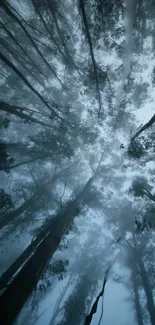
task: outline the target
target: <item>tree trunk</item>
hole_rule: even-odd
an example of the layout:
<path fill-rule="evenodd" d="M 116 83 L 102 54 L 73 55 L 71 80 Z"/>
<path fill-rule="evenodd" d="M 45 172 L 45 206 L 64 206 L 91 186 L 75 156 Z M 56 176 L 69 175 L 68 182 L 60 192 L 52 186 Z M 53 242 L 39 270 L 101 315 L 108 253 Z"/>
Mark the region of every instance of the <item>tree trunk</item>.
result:
<path fill-rule="evenodd" d="M 152 325 L 154 325 L 155 323 L 155 307 L 154 302 L 152 289 L 149 282 L 148 275 L 145 269 L 143 262 L 139 259 L 139 264 L 141 276 L 144 290 L 146 295 L 147 303 L 147 308 L 150 316 L 151 322 Z"/>
<path fill-rule="evenodd" d="M 0 279 L 0 291 L 4 289 L 9 282 L 12 277 L 18 270 L 27 259 L 40 242 L 46 236 L 53 224 L 53 218 L 48 224 L 47 223 L 43 229 L 44 230 L 41 230 L 36 238 L 34 238 L 27 248 L 24 251 L 15 261 L 2 275 Z M 55 175 L 43 186 L 39 189 L 34 194 L 29 201 L 31 200 L 31 204 L 35 201 L 42 195 L 44 191 L 43 188 L 49 185 L 53 182 L 61 175 L 67 170 L 71 168 L 71 166 L 70 166 L 65 169 L 59 172 Z M 25 203 L 27 204 L 23 207 L 18 208 L 16 211 L 18 210 L 18 215 L 25 211 L 24 208 L 26 209 L 28 204 L 28 202 Z M 16 218 L 17 216 L 17 211 L 16 213 Z"/>
<path fill-rule="evenodd" d="M 133 141 L 144 131 L 150 127 L 155 123 L 155 113 L 152 118 L 145 124 L 141 127 L 131 139 L 131 141 Z"/>
<path fill-rule="evenodd" d="M 84 323 L 84 322 L 86 315 L 86 301 L 88 296 L 91 289 L 91 279 L 89 278 L 87 272 L 86 274 L 84 273 L 79 280 L 76 285 L 73 292 L 70 294 L 64 306 L 65 310 L 65 314 L 62 321 L 57 324 L 66 325 L 72 324 L 77 325 Z M 53 320 L 55 319 L 51 319 L 50 325 L 53 325 Z"/>
<path fill-rule="evenodd" d="M 14 64 L 10 61 L 1 53 L 0 54 L 0 59 L 10 67 L 18 76 L 22 79 L 29 89 L 31 89 L 32 92 L 35 93 L 48 109 L 50 109 L 51 112 L 60 119 L 62 118 L 52 109 L 48 103 L 40 94 L 29 82 L 22 73 L 18 70 Z"/>
<path fill-rule="evenodd" d="M 0 102 L 0 110 L 2 110 L 6 112 L 16 116 L 19 117 L 25 121 L 30 122 L 32 122 L 40 125 L 45 127 L 54 128 L 49 124 L 47 124 L 39 120 L 32 116 L 33 113 L 29 113 L 31 114 L 29 115 L 24 112 L 20 110 L 20 106 L 19 108 L 13 105 L 10 105 L 4 102 Z"/>
<path fill-rule="evenodd" d="M 61 304 L 66 294 L 67 293 L 71 283 L 73 275 L 71 274 L 70 278 L 69 278 L 67 283 L 61 293 L 55 305 L 53 312 L 52 318 L 49 325 L 53 325 L 54 322 L 57 317 L 62 309 L 64 308 L 59 306 L 61 305 Z"/>
<path fill-rule="evenodd" d="M 144 188 L 143 191 L 143 192 L 148 198 L 154 202 L 155 202 L 155 198 L 154 195 L 151 194 L 151 192 Z"/>
<path fill-rule="evenodd" d="M 28 160 L 18 163 L 14 165 L 3 166 L 1 167 L 0 165 L 0 172 L 1 170 L 5 171 L 9 171 L 10 170 L 18 167 L 21 166 L 28 164 L 32 162 L 36 162 L 35 161 L 43 159 L 48 158 L 47 154 L 43 154 L 45 155 L 38 156 Z"/>
<path fill-rule="evenodd" d="M 17 22 L 20 26 L 31 43 L 35 49 L 36 51 L 42 59 L 45 64 L 52 73 L 56 78 L 58 80 L 62 87 L 62 90 L 63 88 L 68 95 L 68 92 L 66 88 L 63 84 L 60 79 L 57 75 L 55 71 L 49 63 L 45 58 L 39 49 L 36 45 L 33 39 L 26 29 L 22 23 L 14 13 L 10 9 L 7 3 L 3 0 L 1 0 L 1 5 L 7 14 Z"/>
<path fill-rule="evenodd" d="M 30 204 L 32 203 L 35 198 L 35 192 L 32 196 L 19 207 L 16 210 L 12 211 L 9 213 L 0 218 L 0 228 L 1 230 L 4 226 L 13 221 L 13 220 L 24 212 L 25 212 L 28 207 L 29 209 Z"/>
<path fill-rule="evenodd" d="M 38 185 L 34 194 L 25 202 L 18 208 L 16 210 L 12 211 L 6 215 L 5 215 L 1 218 L 0 219 L 0 229 L 1 229 L 6 225 L 11 222 L 17 217 L 19 216 L 29 208 L 30 208 L 33 203 L 41 197 L 44 193 L 44 188 L 46 191 L 46 189 L 50 184 L 55 182 L 59 176 L 60 176 L 65 172 L 71 168 L 73 164 L 68 167 L 62 170 L 56 174 L 55 173 L 51 179 L 50 179 L 40 187 Z"/>
<path fill-rule="evenodd" d="M 142 256 L 141 251 L 137 246 L 135 234 L 133 234 L 133 240 L 134 244 L 135 256 L 136 260 L 135 261 L 137 265 L 139 268 L 140 275 L 142 280 L 142 284 L 146 295 L 147 304 L 147 308 L 150 316 L 151 324 L 154 325 L 155 323 L 155 307 L 154 302 L 152 289 L 150 285 L 147 272 L 146 272 L 144 264 L 142 260 Z"/>
<path fill-rule="evenodd" d="M 134 300 L 136 313 L 136 317 L 138 325 L 144 325 L 143 321 L 142 308 L 140 303 L 140 299 L 138 287 L 136 276 L 136 273 L 134 269 L 132 271 L 132 280 L 134 295 Z"/>
<path fill-rule="evenodd" d="M 25 60 L 24 56 L 22 57 L 21 53 L 13 48 L 13 46 L 12 46 L 5 41 L 1 36 L 0 39 L 0 43 L 7 52 L 19 63 L 21 67 L 24 71 L 25 74 L 25 71 L 27 75 L 32 77 L 33 78 L 39 83 L 39 78 L 35 77 L 37 76 L 32 72 L 32 65 L 28 62 Z M 28 67 L 25 65 L 28 64 Z"/>
<path fill-rule="evenodd" d="M 39 15 L 41 22 L 42 22 L 45 29 L 49 35 L 52 41 L 55 45 L 62 56 L 65 60 L 66 62 L 66 58 L 62 50 L 61 51 L 61 46 L 60 48 L 59 43 L 56 42 L 53 36 L 53 33 L 51 33 L 50 29 L 49 29 L 47 24 L 38 8 L 37 2 L 34 0 L 32 0 L 32 2 L 37 14 Z"/>
<path fill-rule="evenodd" d="M 95 79 L 96 83 L 96 90 L 98 98 L 99 107 L 98 116 L 98 121 L 100 117 L 100 113 L 102 108 L 101 98 L 99 89 L 99 85 L 97 69 L 96 63 L 94 55 L 93 46 L 91 38 L 87 21 L 86 13 L 85 9 L 85 5 L 84 0 L 79 0 L 80 8 L 82 15 L 84 25 L 88 41 L 88 43 L 90 51 L 91 58 L 93 66 Z"/>
<path fill-rule="evenodd" d="M 64 34 L 63 36 L 56 16 L 55 10 L 51 1 L 47 0 L 47 1 L 49 8 L 50 11 L 54 21 L 54 23 L 56 27 L 57 32 L 59 36 L 60 40 L 65 52 L 66 58 L 67 60 L 67 57 L 69 61 L 70 60 L 73 64 L 73 60 L 72 57 L 71 57 L 68 49 L 66 45 L 66 43 L 64 39 Z"/>
<path fill-rule="evenodd" d="M 64 235 L 71 225 L 74 219 L 78 214 L 86 196 L 92 182 L 94 178 L 90 178 L 82 190 L 75 199 L 71 202 L 53 219 L 52 224 L 50 228 L 48 226 L 48 231 L 33 253 L 25 263 L 18 271 L 18 273 L 14 274 L 14 279 L 10 278 L 10 283 L 7 287 L 2 293 L 0 297 L 0 311 L 2 322 L 2 324 L 11 325 L 15 320 L 24 304 L 36 285 L 42 273 L 50 260 L 57 249 Z"/>
<path fill-rule="evenodd" d="M 0 21 L 0 24 L 5 31 L 11 39 L 15 43 L 16 47 L 19 47 L 22 52 L 25 58 L 26 57 L 27 57 L 30 63 L 35 67 L 36 71 L 43 75 L 45 78 L 46 76 L 42 71 L 31 58 L 25 50 L 20 44 L 18 41 L 11 32 L 11 31 L 7 29 L 7 27 L 2 23 L 4 22 Z M 30 71 L 29 72 L 30 74 Z"/>

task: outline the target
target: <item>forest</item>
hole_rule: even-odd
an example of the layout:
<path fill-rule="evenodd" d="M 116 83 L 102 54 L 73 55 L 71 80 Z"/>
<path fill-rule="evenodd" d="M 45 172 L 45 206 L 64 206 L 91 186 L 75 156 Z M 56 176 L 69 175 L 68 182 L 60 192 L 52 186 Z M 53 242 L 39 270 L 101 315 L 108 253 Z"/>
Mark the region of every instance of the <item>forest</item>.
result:
<path fill-rule="evenodd" d="M 155 68 L 155 2 L 151 0 L 0 0 L 0 325 L 155 325 L 155 191 L 154 187 L 155 177 Z"/>

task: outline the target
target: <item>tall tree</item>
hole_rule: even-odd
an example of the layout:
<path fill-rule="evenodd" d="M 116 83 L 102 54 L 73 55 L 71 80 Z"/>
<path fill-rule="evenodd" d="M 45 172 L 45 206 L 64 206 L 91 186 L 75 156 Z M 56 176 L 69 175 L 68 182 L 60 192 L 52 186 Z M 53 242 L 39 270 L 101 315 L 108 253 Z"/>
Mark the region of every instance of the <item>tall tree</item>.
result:
<path fill-rule="evenodd" d="M 54 218 L 50 228 L 43 232 L 44 234 L 40 243 L 36 248 L 35 252 L 28 260 L 15 276 L 12 281 L 0 296 L 0 305 L 2 318 L 3 322 L 10 324 L 15 320 L 20 310 L 28 297 L 34 288 L 39 278 L 48 262 L 51 258 L 58 247 L 65 233 L 68 229 L 76 216 L 80 211 L 80 207 L 83 205 L 85 196 L 87 196 L 90 187 L 93 180 L 91 177 L 82 190 L 75 199 L 68 204 L 58 215 Z M 16 289 L 16 295 L 13 301 L 12 299 L 12 294 Z M 24 278 L 29 274 L 26 285 L 25 286 Z M 21 293 L 21 285 L 22 287 L 22 296 Z"/>

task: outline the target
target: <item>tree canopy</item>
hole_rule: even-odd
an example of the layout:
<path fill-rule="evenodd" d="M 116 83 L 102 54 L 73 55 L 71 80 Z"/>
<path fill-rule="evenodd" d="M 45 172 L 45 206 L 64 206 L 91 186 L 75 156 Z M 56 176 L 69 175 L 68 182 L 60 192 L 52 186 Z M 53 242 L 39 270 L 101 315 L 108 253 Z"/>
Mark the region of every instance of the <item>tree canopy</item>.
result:
<path fill-rule="evenodd" d="M 0 323 L 7 325 L 15 324 L 22 325 L 90 325 L 103 324 L 136 325 L 155 324 L 154 242 L 155 224 L 155 193 L 154 189 L 155 171 L 155 130 L 154 94 L 155 78 L 155 5 L 153 0 L 23 0 L 0 0 L 0 7 L 0 163 Z"/>

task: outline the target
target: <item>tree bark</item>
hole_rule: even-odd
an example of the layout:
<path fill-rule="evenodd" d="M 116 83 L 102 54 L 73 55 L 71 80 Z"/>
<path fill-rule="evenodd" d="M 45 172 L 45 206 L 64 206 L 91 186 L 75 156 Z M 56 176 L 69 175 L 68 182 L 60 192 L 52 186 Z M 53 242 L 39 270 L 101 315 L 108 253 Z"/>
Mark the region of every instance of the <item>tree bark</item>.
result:
<path fill-rule="evenodd" d="M 51 66 L 47 60 L 45 58 L 39 49 L 36 45 L 33 39 L 26 29 L 22 23 L 18 18 L 10 9 L 8 5 L 4 0 L 1 0 L 1 5 L 7 14 L 17 22 L 20 26 L 31 43 L 35 49 L 36 51 L 42 59 L 45 64 L 52 73 L 56 78 L 59 82 L 64 90 L 68 93 L 68 92 L 58 76 L 57 75 L 55 71 Z"/>
<path fill-rule="evenodd" d="M 59 36 L 60 40 L 65 52 L 66 58 L 67 60 L 67 57 L 69 61 L 70 60 L 73 64 L 73 60 L 72 57 L 71 57 L 68 49 L 65 43 L 64 37 L 61 32 L 61 31 L 56 15 L 53 5 L 51 1 L 47 0 L 47 1 L 49 8 L 50 11 L 54 21 L 54 23 L 56 27 L 57 32 Z"/>
<path fill-rule="evenodd" d="M 33 158 L 26 161 L 21 162 L 14 165 L 6 166 L 4 166 L 0 167 L 0 172 L 1 170 L 5 171 L 9 171 L 10 170 L 18 167 L 21 166 L 28 164 L 32 162 L 36 162 L 35 161 L 43 159 L 48 158 L 47 154 L 43 154 L 45 155 L 38 156 Z"/>
<path fill-rule="evenodd" d="M 24 82 L 31 91 L 37 95 L 37 96 L 52 113 L 60 119 L 62 118 L 51 108 L 51 107 L 48 103 L 40 94 L 29 82 L 24 76 L 16 67 L 13 63 L 6 58 L 1 52 L 0 54 L 0 59 L 10 67 Z"/>
<path fill-rule="evenodd" d="M 32 2 L 37 14 L 39 15 L 41 22 L 42 22 L 45 29 L 49 35 L 52 41 L 55 45 L 62 56 L 66 61 L 66 58 L 62 50 L 61 51 L 61 46 L 60 48 L 59 43 L 56 42 L 53 36 L 53 35 L 48 27 L 48 26 L 41 13 L 38 8 L 37 4 L 35 0 L 32 0 Z"/>
<path fill-rule="evenodd" d="M 136 317 L 138 325 L 144 325 L 142 312 L 142 308 L 140 303 L 140 299 L 138 287 L 136 276 L 136 272 L 133 268 L 132 273 L 132 280 L 134 295 L 134 300 L 136 313 Z"/>
<path fill-rule="evenodd" d="M 40 187 L 37 186 L 37 189 L 33 195 L 25 202 L 18 208 L 15 210 L 11 212 L 6 215 L 5 215 L 1 218 L 0 219 L 0 229 L 1 229 L 6 225 L 11 222 L 17 217 L 21 215 L 21 214 L 27 210 L 27 208 L 30 208 L 31 204 L 37 200 L 42 196 L 44 192 L 44 187 L 46 190 L 46 187 L 50 185 L 50 184 L 55 182 L 59 176 L 60 176 L 65 172 L 71 168 L 73 164 L 68 167 L 62 170 L 56 174 L 50 179 Z"/>
<path fill-rule="evenodd" d="M 155 113 L 152 118 L 145 124 L 141 127 L 131 139 L 131 141 L 133 141 L 144 131 L 150 127 L 155 123 Z"/>
<path fill-rule="evenodd" d="M 43 73 L 39 67 L 40 66 L 37 66 L 33 60 L 32 58 L 31 60 L 31 58 L 25 50 L 20 44 L 18 41 L 11 32 L 11 31 L 7 29 L 7 27 L 3 23 L 1 20 L 0 23 L 2 27 L 6 32 L 11 39 L 12 39 L 16 46 L 20 48 L 24 55 L 24 56 L 28 58 L 31 64 L 35 67 L 36 71 L 37 71 L 45 77 L 46 77 L 44 73 Z"/>
<path fill-rule="evenodd" d="M 34 123 L 37 124 L 38 124 L 45 127 L 54 128 L 49 124 L 45 123 L 39 120 L 32 116 L 33 113 L 30 113 L 30 115 L 26 114 L 25 115 L 24 108 L 17 107 L 13 105 L 10 105 L 5 102 L 0 102 L 0 110 L 2 110 L 6 112 L 21 118 L 21 119 L 25 119 L 24 120 L 29 122 L 29 121 Z M 20 110 L 22 109 L 23 111 Z M 35 111 L 34 112 L 35 114 Z"/>
<path fill-rule="evenodd" d="M 146 296 L 147 304 L 147 308 L 150 316 L 151 324 L 154 325 L 155 323 L 155 308 L 153 296 L 153 293 L 149 282 L 148 275 L 145 268 L 144 264 L 142 260 L 142 255 L 140 249 L 138 249 L 136 241 L 135 234 L 133 234 L 133 239 L 134 245 L 133 249 L 135 250 L 135 261 L 138 267 L 139 267 L 140 273 L 141 278 L 143 286 Z"/>
<path fill-rule="evenodd" d="M 91 38 L 88 26 L 87 19 L 86 15 L 85 8 L 84 0 L 79 0 L 80 6 L 81 11 L 84 25 L 88 41 L 89 49 L 90 49 L 90 53 L 94 70 L 95 79 L 96 83 L 96 88 L 98 99 L 99 106 L 98 117 L 98 121 L 100 117 L 100 113 L 102 108 L 101 98 L 99 89 L 99 85 L 97 69 L 96 63 L 94 55 L 93 47 Z"/>
<path fill-rule="evenodd" d="M 44 269 L 50 260 L 57 249 L 64 235 L 71 225 L 74 219 L 79 213 L 82 205 L 90 187 L 93 180 L 91 177 L 82 190 L 73 201 L 72 201 L 53 219 L 50 230 L 48 226 L 48 231 L 41 242 L 39 244 L 22 267 L 18 271 L 10 281 L 11 282 L 7 287 L 2 293 L 0 297 L 0 311 L 2 322 L 2 324 L 11 325 L 15 320 L 24 304 L 36 285 Z"/>
<path fill-rule="evenodd" d="M 153 294 L 149 281 L 147 271 L 146 273 L 145 267 L 140 258 L 138 262 L 139 263 L 140 271 L 143 285 L 146 296 L 147 302 L 147 308 L 150 316 L 151 322 L 152 325 L 154 325 L 155 323 L 155 307 L 154 303 Z"/>
<path fill-rule="evenodd" d="M 144 188 L 143 191 L 143 192 L 148 198 L 154 202 L 155 202 L 155 198 L 154 195 L 151 194 L 151 192 Z"/>
<path fill-rule="evenodd" d="M 19 207 L 15 210 L 7 214 L 0 218 L 0 229 L 1 229 L 6 225 L 11 222 L 17 217 L 23 213 L 28 208 L 29 208 L 30 205 L 35 198 L 35 194 L 32 195 L 32 196 Z"/>

